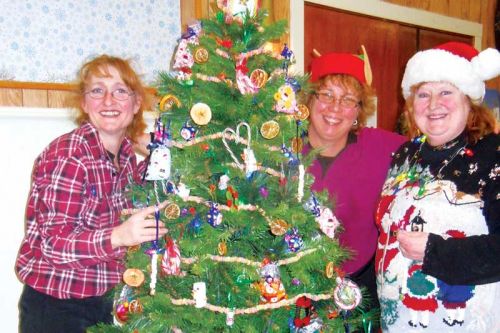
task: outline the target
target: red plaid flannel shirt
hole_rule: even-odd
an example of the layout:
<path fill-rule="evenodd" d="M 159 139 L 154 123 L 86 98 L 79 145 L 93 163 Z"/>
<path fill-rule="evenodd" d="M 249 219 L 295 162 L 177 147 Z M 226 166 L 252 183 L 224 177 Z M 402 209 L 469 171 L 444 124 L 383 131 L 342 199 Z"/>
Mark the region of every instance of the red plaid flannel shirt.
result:
<path fill-rule="evenodd" d="M 113 250 L 110 240 L 112 229 L 120 223 L 120 210 L 131 207 L 124 194 L 125 188 L 132 179 L 139 180 L 139 171 L 130 140 L 126 139 L 122 144 L 119 158 L 120 170 L 116 169 L 98 136 L 96 129 L 89 122 L 72 131 L 54 140 L 35 161 L 26 215 L 27 222 L 25 236 L 21 245 L 16 264 L 16 270 L 22 281 L 39 291 L 60 299 L 79 298 L 102 295 L 120 281 L 124 266 L 125 247 Z"/>

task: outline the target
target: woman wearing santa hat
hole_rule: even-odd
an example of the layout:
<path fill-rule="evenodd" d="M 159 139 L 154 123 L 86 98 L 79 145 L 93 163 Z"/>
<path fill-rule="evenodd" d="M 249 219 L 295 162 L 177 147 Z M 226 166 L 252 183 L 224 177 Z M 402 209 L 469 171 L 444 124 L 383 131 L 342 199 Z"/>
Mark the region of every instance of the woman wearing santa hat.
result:
<path fill-rule="evenodd" d="M 395 154 L 382 193 L 376 217 L 380 232 L 376 263 L 379 298 L 382 312 L 381 321 L 383 330 L 389 332 L 403 332 L 420 329 L 426 332 L 500 332 L 500 326 L 500 227 L 500 138 L 495 132 L 497 121 L 491 112 L 481 104 L 486 90 L 484 81 L 500 75 L 500 54 L 495 48 L 479 52 L 468 44 L 450 42 L 417 53 L 408 61 L 402 83 L 410 132 L 415 138 L 402 146 Z"/>
<path fill-rule="evenodd" d="M 344 229 L 339 238 L 342 245 L 352 251 L 352 255 L 348 261 L 344 262 L 342 268 L 349 277 L 359 285 L 368 289 L 371 303 L 365 302 L 365 309 L 378 308 L 374 267 L 374 257 L 377 240 L 377 230 L 374 219 L 374 214 L 377 202 L 390 162 L 392 154 L 407 138 L 381 129 L 365 127 L 367 118 L 375 112 L 376 103 L 374 90 L 371 86 L 371 72 L 366 52 L 363 46 L 363 56 L 345 53 L 329 53 L 316 57 L 311 64 L 311 77 L 315 90 L 311 96 L 308 104 L 311 111 L 308 133 L 308 143 L 305 147 L 305 154 L 313 148 L 319 150 L 319 154 L 308 170 L 316 177 L 311 190 L 318 191 L 328 190 L 335 215 L 341 223 Z"/>

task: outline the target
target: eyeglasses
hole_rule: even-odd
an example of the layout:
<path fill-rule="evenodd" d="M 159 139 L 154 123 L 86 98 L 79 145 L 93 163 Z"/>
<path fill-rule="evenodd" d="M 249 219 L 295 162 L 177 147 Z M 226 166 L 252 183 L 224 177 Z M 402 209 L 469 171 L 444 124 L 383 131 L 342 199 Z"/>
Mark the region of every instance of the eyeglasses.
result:
<path fill-rule="evenodd" d="M 122 88 L 118 88 L 110 92 L 110 95 L 116 100 L 123 101 L 128 100 L 129 97 L 135 94 L 134 92 L 130 92 L 126 89 Z M 106 96 L 107 90 L 99 87 L 96 87 L 84 93 L 95 99 L 102 99 Z"/>
<path fill-rule="evenodd" d="M 334 101 L 339 101 L 339 103 L 340 107 L 348 109 L 357 107 L 361 104 L 360 101 L 354 99 L 349 97 L 344 96 L 339 98 L 335 98 L 335 96 L 328 92 L 322 91 L 318 92 L 313 93 L 319 101 L 326 104 L 332 104 L 336 102 Z"/>

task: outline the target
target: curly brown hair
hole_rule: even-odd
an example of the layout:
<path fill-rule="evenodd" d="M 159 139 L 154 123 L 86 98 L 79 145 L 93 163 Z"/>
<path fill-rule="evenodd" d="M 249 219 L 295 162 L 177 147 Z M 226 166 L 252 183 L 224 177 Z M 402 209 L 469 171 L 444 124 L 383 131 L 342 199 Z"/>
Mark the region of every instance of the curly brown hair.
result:
<path fill-rule="evenodd" d="M 482 137 L 495 131 L 497 127 L 497 121 L 493 113 L 484 105 L 477 105 L 471 100 L 469 96 L 466 96 L 470 106 L 470 110 L 466 124 L 465 129 L 466 136 L 469 143 L 474 144 Z M 410 91 L 410 96 L 406 99 L 404 113 L 405 124 L 407 129 L 407 135 L 411 138 L 417 137 L 421 134 L 414 120 L 413 113 L 413 104 L 416 92 L 421 85 L 426 82 L 423 82 L 412 87 Z"/>
<path fill-rule="evenodd" d="M 341 86 L 345 90 L 357 96 L 360 100 L 360 110 L 357 118 L 358 122 L 357 125 L 352 127 L 351 132 L 357 134 L 361 128 L 366 127 L 367 118 L 375 113 L 376 109 L 376 96 L 375 89 L 369 85 L 360 83 L 357 79 L 350 75 L 344 74 L 330 74 L 323 77 L 313 84 L 314 91 L 324 86 L 327 82 Z M 314 94 L 310 94 L 308 98 L 307 105 L 312 109 Z"/>
<path fill-rule="evenodd" d="M 71 106 L 77 109 L 76 122 L 79 125 L 89 120 L 89 116 L 82 108 L 82 103 L 84 99 L 88 84 L 93 76 L 98 77 L 110 77 L 109 67 L 115 68 L 124 82 L 135 94 L 141 100 L 141 104 L 138 111 L 134 116 L 132 122 L 128 127 L 126 132 L 128 137 L 135 143 L 139 135 L 142 135 L 147 126 L 143 117 L 144 110 L 148 109 L 151 104 L 151 96 L 142 82 L 139 76 L 132 67 L 129 60 L 124 59 L 117 57 L 104 54 L 97 57 L 83 64 L 78 74 L 77 79 L 74 97 L 70 101 Z"/>

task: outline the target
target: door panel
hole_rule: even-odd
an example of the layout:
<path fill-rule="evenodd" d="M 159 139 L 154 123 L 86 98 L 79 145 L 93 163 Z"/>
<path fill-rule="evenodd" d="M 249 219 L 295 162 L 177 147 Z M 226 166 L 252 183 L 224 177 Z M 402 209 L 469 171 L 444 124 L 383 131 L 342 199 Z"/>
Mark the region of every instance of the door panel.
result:
<path fill-rule="evenodd" d="M 317 49 L 320 53 L 339 52 L 361 54 L 360 45 L 364 45 L 369 56 L 373 74 L 373 80 L 372 84 L 376 90 L 378 99 L 377 112 L 377 123 L 379 127 L 392 130 L 395 126 L 397 111 L 397 103 L 396 94 L 398 83 L 398 70 L 394 68 L 398 57 L 399 24 L 340 11 L 327 7 L 305 3 L 305 42 L 304 53 L 305 65 L 307 69 L 312 58 L 312 48 Z"/>
<path fill-rule="evenodd" d="M 400 84 L 407 60 L 418 50 L 430 48 L 443 42 L 452 40 L 465 42 L 472 45 L 472 37 L 439 31 L 431 30 L 349 12 L 306 2 L 304 9 L 304 58 L 306 70 L 309 70 L 309 65 L 312 58 L 312 49 L 317 49 L 320 53 L 341 52 L 360 54 L 360 44 L 365 45 L 370 59 L 373 75 L 373 85 L 376 90 L 378 99 L 377 112 L 377 126 L 391 131 L 396 130 L 399 116 L 404 106 L 404 101 L 401 95 Z"/>

